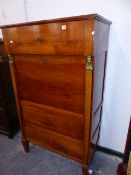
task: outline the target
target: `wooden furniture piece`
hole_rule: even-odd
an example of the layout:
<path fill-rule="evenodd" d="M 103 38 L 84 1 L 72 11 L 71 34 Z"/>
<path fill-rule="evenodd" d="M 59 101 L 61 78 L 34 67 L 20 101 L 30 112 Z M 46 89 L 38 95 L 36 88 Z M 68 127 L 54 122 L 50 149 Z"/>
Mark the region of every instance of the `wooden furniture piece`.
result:
<path fill-rule="evenodd" d="M 27 153 L 29 150 L 29 142 L 36 144 L 82 163 L 83 170 L 83 174 L 87 174 L 88 168 L 91 162 L 96 144 L 98 143 L 99 135 L 103 100 L 103 96 L 105 73 L 107 52 L 108 46 L 109 30 L 111 22 L 98 15 L 94 14 L 90 15 L 81 16 L 27 23 L 4 26 L 1 27 L 3 33 L 6 53 L 8 54 L 11 61 L 10 67 L 12 74 L 12 79 L 14 83 L 15 94 L 17 99 L 17 105 L 19 112 L 22 135 L 22 142 Z"/>
<path fill-rule="evenodd" d="M 14 95 L 13 90 L 13 88 L 10 73 L 10 69 L 8 61 L 8 59 L 4 58 L 3 55 L 4 54 L 3 47 L 3 42 L 4 41 L 0 40 L 0 132 L 7 134 L 11 139 L 13 136 L 19 128 L 19 124 L 17 112 Z"/>
<path fill-rule="evenodd" d="M 127 168 L 129 159 L 129 155 L 131 151 L 131 118 L 130 120 L 128 132 L 126 144 L 125 149 L 123 162 L 118 165 L 117 174 L 120 175 L 127 175 Z"/>

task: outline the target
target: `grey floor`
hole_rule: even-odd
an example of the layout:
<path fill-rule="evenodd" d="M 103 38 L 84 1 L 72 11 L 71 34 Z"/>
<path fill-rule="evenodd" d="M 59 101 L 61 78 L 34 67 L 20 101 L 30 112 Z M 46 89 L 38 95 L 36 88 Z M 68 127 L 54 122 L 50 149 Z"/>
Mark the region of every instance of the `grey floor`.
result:
<path fill-rule="evenodd" d="M 24 152 L 23 148 L 20 141 L 20 134 L 17 134 L 13 139 L 9 139 L 6 135 L 0 134 L 0 175 L 82 175 L 81 168 L 80 164 L 76 162 L 57 155 L 47 151 L 35 145 L 31 145 L 30 147 L 30 151 L 28 154 Z M 116 175 L 116 169 L 118 164 L 121 160 L 119 158 L 112 156 L 110 156 L 100 152 L 96 152 L 92 165 L 93 173 L 91 174 L 96 175 Z"/>

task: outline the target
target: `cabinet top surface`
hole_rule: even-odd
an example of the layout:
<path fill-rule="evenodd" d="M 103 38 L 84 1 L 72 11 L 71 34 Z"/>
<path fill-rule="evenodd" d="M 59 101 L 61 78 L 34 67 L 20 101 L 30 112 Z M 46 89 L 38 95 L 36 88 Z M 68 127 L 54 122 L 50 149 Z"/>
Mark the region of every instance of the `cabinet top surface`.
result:
<path fill-rule="evenodd" d="M 14 27 L 23 26 L 42 24 L 46 23 L 59 22 L 73 21 L 88 20 L 95 19 L 104 23 L 106 23 L 110 25 L 111 23 L 112 22 L 108 20 L 101 16 L 97 14 L 91 14 L 87 15 L 75 16 L 62 18 L 52 19 L 46 20 L 36 21 L 21 23 L 19 23 L 7 25 L 0 26 L 1 29 Z"/>

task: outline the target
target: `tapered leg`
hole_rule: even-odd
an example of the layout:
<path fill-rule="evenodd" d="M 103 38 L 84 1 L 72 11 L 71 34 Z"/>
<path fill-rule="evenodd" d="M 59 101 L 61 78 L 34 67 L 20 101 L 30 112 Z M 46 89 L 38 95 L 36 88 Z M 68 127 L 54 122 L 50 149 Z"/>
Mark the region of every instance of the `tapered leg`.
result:
<path fill-rule="evenodd" d="M 25 151 L 26 153 L 29 152 L 29 141 L 28 141 L 24 139 L 22 139 L 22 143 Z"/>
<path fill-rule="evenodd" d="M 82 165 L 82 169 L 83 175 L 88 175 L 88 166 L 86 165 Z"/>
<path fill-rule="evenodd" d="M 124 163 L 123 162 L 119 164 L 117 170 L 117 175 L 126 175 L 127 173 L 126 168 L 124 167 L 126 167 Z"/>

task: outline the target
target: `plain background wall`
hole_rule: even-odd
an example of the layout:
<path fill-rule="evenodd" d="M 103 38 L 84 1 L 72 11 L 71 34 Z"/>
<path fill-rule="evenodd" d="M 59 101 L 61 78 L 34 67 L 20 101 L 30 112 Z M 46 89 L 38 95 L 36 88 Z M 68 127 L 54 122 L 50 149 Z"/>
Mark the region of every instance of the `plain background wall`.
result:
<path fill-rule="evenodd" d="M 25 0 L 0 0 L 0 25 L 12 23 L 45 19 L 56 18 L 70 16 L 82 15 L 86 14 L 95 13 L 102 15 L 113 22 L 110 32 L 110 37 L 107 70 L 105 89 L 104 98 L 104 104 L 102 120 L 101 135 L 99 144 L 102 146 L 121 152 L 124 152 L 126 138 L 131 112 L 131 58 L 130 54 L 131 44 L 131 33 L 130 35 L 131 27 L 131 22 L 130 18 L 131 14 L 131 1 L 129 0 L 72 0 Z"/>
<path fill-rule="evenodd" d="M 24 1 L 22 0 L 0 0 L 0 25 L 9 24 L 14 23 L 25 22 L 25 14 Z M 2 35 L 1 30 L 0 32 L 0 38 Z"/>

